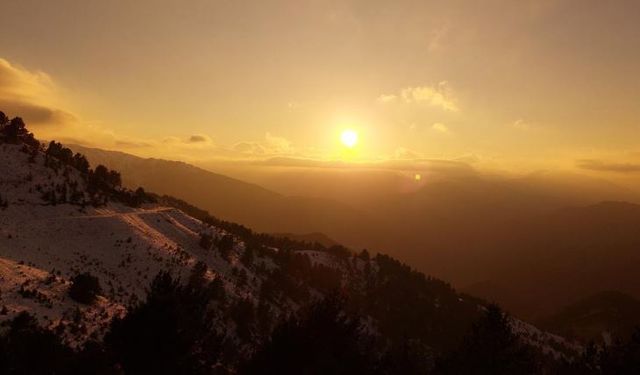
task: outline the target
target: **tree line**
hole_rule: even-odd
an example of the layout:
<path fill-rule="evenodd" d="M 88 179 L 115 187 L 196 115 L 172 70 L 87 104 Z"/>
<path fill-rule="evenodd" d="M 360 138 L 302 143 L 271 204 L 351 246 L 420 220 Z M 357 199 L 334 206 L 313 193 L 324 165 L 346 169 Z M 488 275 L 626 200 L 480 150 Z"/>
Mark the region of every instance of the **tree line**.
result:
<path fill-rule="evenodd" d="M 82 348 L 73 349 L 64 344 L 57 335 L 39 326 L 35 318 L 24 312 L 7 322 L 0 336 L 0 373 L 13 374 L 230 374 L 443 374 L 537 374 L 541 373 L 576 374 L 636 374 L 640 364 L 640 330 L 629 340 L 605 349 L 589 346 L 582 355 L 570 361 L 564 360 L 549 364 L 542 361 L 535 350 L 520 341 L 510 328 L 507 315 L 494 305 L 489 305 L 466 332 L 458 346 L 437 356 L 427 348 L 412 340 L 406 340 L 390 346 L 380 337 L 368 330 L 364 317 L 348 307 L 350 302 L 341 293 L 331 293 L 281 320 L 266 338 L 249 355 L 231 363 L 227 361 L 230 353 L 237 349 L 234 339 L 216 325 L 219 318 L 209 305 L 225 299 L 218 283 L 204 279 L 201 265 L 194 268 L 191 277 L 184 283 L 167 272 L 161 272 L 154 279 L 145 300 L 131 307 L 125 317 L 113 320 L 103 340 L 87 342 Z M 239 310 L 235 307 L 228 312 L 236 315 Z"/>
<path fill-rule="evenodd" d="M 10 119 L 0 110 L 0 142 L 11 144 L 24 145 L 23 151 L 30 155 L 29 162 L 33 164 L 41 152 L 44 157 L 44 165 L 57 173 L 61 173 L 64 180 L 50 187 L 39 185 L 35 187 L 40 191 L 43 200 L 48 204 L 53 205 L 64 203 L 99 206 L 105 204 L 112 199 L 133 207 L 137 207 L 145 203 L 152 203 L 156 200 L 141 187 L 133 191 L 122 187 L 122 177 L 119 172 L 110 169 L 100 164 L 93 169 L 85 156 L 79 153 L 75 153 L 58 142 L 52 141 L 46 146 L 40 143 L 28 129 L 21 117 Z M 82 177 L 86 185 L 86 192 L 81 190 L 75 181 L 71 181 L 68 167 L 77 170 Z M 7 205 L 6 201 L 0 201 L 0 206 L 3 207 Z M 88 198 L 84 196 L 87 192 Z"/>

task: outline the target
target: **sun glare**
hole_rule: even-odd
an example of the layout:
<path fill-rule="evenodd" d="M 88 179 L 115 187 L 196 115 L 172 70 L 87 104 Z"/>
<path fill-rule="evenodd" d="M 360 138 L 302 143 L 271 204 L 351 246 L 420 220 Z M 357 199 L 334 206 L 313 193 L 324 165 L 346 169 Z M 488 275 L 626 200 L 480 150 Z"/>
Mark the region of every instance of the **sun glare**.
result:
<path fill-rule="evenodd" d="M 343 144 L 348 148 L 353 148 L 358 142 L 358 134 L 354 131 L 349 129 L 342 131 L 340 139 Z"/>

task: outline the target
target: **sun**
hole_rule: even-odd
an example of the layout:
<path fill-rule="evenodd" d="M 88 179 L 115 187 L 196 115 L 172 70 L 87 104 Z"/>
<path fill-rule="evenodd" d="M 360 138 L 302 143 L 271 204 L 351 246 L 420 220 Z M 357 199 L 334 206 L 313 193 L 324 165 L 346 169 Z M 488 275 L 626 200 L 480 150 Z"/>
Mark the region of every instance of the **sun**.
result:
<path fill-rule="evenodd" d="M 353 148 L 358 142 L 358 134 L 354 131 L 350 129 L 345 129 L 341 134 L 340 139 L 342 143 L 342 144 L 348 148 Z"/>

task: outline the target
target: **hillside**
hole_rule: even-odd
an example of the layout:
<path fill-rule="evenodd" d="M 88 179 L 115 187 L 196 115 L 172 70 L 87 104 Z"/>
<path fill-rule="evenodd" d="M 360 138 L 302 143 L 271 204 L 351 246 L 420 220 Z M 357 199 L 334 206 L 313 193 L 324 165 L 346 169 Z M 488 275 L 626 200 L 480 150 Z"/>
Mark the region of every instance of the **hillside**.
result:
<path fill-rule="evenodd" d="M 213 360 L 210 365 L 223 372 L 234 368 L 270 343 L 269 334 L 289 317 L 305 311 L 309 305 L 339 293 L 345 301 L 343 313 L 356 314 L 359 334 L 344 340 L 358 339 L 358 346 L 371 339 L 376 344 L 366 352 L 378 356 L 371 366 L 395 368 L 395 355 L 401 355 L 408 344 L 422 354 L 410 360 L 431 369 L 435 360 L 459 346 L 473 323 L 481 318 L 486 308 L 482 301 L 459 294 L 445 282 L 428 277 L 385 255 L 354 254 L 342 246 L 327 247 L 257 234 L 242 226 L 213 218 L 205 212 L 174 198 L 150 195 L 139 189 L 135 192 L 120 187 L 118 173 L 99 166 L 92 170 L 79 156 L 52 142 L 47 148 L 25 140 L 29 132 L 14 141 L 4 140 L 0 145 L 0 184 L 2 190 L 0 216 L 0 320 L 10 322 L 11 332 L 24 330 L 24 312 L 34 316 L 38 324 L 63 339 L 64 344 L 87 355 L 86 348 L 102 345 L 121 361 L 119 365 L 136 367 L 144 357 L 147 344 L 130 348 L 118 343 L 134 331 L 154 322 L 153 317 L 134 323 L 140 314 L 162 314 L 163 308 L 186 309 L 182 314 L 197 314 L 183 324 L 208 318 L 207 329 L 193 331 L 217 342 L 214 356 L 206 354 L 194 363 Z M 550 361 L 566 358 L 577 349 L 560 337 L 545 333 L 528 324 L 508 317 L 504 326 L 519 342 Z M 91 291 L 96 298 L 80 302 L 71 290 L 80 283 L 78 275 L 94 277 L 99 286 Z M 177 305 L 160 305 L 145 311 L 146 306 L 168 300 L 155 299 L 159 292 L 188 299 Z M 183 292 L 172 280 L 188 282 Z M 154 345 L 176 345 L 151 339 Z M 136 359 L 127 356 L 130 351 L 136 352 Z M 185 355 L 197 354 L 187 347 Z M 194 300 L 187 296 L 203 292 Z M 152 329 L 171 329 L 162 325 Z"/>
<path fill-rule="evenodd" d="M 566 337 L 574 337 L 586 341 L 590 340 L 610 344 L 614 338 L 626 338 L 635 327 L 640 326 L 640 300 L 623 293 L 612 291 L 604 291 L 580 300 L 564 308 L 560 311 L 552 315 L 539 320 L 539 325 L 550 331 L 558 333 Z"/>
<path fill-rule="evenodd" d="M 191 202 L 223 219 L 242 223 L 261 232 L 302 234 L 316 232 L 325 233 L 348 245 L 357 247 L 364 243 L 368 232 L 367 228 L 381 227 L 380 220 L 364 211 L 331 199 L 281 195 L 255 185 L 212 172 L 181 162 L 156 159 L 146 159 L 123 153 L 70 145 L 72 149 L 85 155 L 93 165 L 101 164 L 119 171 L 122 175 L 124 185 L 130 188 L 142 186 L 159 194 L 170 195 Z"/>
<path fill-rule="evenodd" d="M 549 214 L 513 222 L 501 241 L 505 253 L 491 280 L 464 288 L 467 292 L 500 302 L 511 312 L 532 319 L 547 316 L 569 305 L 598 291 L 617 290 L 638 298 L 640 294 L 637 275 L 640 264 L 640 257 L 637 250 L 640 246 L 640 205 L 622 202 L 604 202 L 595 205 L 562 209 Z"/>
<path fill-rule="evenodd" d="M 640 213 L 637 204 L 621 202 L 606 202 L 584 205 L 595 200 L 613 196 L 633 198 L 633 194 L 603 181 L 583 177 L 549 173 L 538 173 L 520 178 L 506 179 L 484 177 L 467 168 L 456 165 L 430 174 L 428 183 L 402 190 L 400 178 L 360 171 L 353 174 L 341 173 L 330 183 L 317 172 L 295 172 L 279 174 L 295 193 L 306 191 L 314 197 L 327 197 L 364 212 L 374 212 L 375 221 L 341 219 L 340 228 L 319 225 L 320 221 L 336 223 L 332 216 L 321 210 L 310 210 L 318 216 L 309 222 L 310 231 L 282 231 L 291 238 L 323 228 L 325 234 L 339 242 L 358 245 L 377 251 L 387 252 L 421 270 L 452 281 L 466 292 L 499 303 L 513 314 L 527 319 L 536 320 L 554 313 L 580 299 L 602 290 L 619 290 L 640 299 L 637 280 Z M 105 155 L 100 160 L 110 162 L 109 156 L 122 162 L 132 157 L 105 151 L 88 150 L 98 155 Z M 293 209 L 278 212 L 278 217 L 297 217 Z M 270 214 L 248 210 L 248 216 L 267 218 Z M 193 196 L 193 202 L 201 202 L 206 191 Z M 283 228 L 299 225 L 277 220 Z M 140 170 L 151 161 L 134 159 L 140 163 Z M 325 196 L 317 186 L 328 186 Z M 365 183 L 358 183 L 357 177 L 364 178 Z M 131 175 L 136 175 L 135 170 L 129 169 Z"/>
<path fill-rule="evenodd" d="M 318 232 L 354 249 L 366 249 L 388 253 L 423 272 L 448 280 L 460 288 L 494 279 L 505 272 L 505 264 L 513 263 L 512 248 L 525 248 L 536 241 L 535 220 L 570 206 L 577 207 L 594 204 L 604 199 L 638 201 L 638 195 L 603 180 L 564 173 L 539 172 L 519 177 L 506 177 L 486 175 L 461 162 L 424 161 L 412 167 L 425 176 L 419 183 L 395 169 L 383 170 L 360 168 L 279 168 L 260 165 L 239 176 L 267 186 L 269 190 L 183 163 L 141 158 L 117 152 L 70 146 L 86 155 L 93 164 L 102 164 L 120 171 L 125 185 L 131 188 L 143 186 L 157 193 L 178 197 L 203 208 L 221 218 L 242 223 L 261 232 L 282 233 L 297 235 Z M 591 232 L 585 231 L 583 246 L 591 241 Z M 522 233 L 521 239 L 515 241 L 510 232 Z M 537 275 L 531 275 L 531 282 L 537 282 Z M 529 249 L 533 255 L 538 249 Z M 552 242 L 546 246 L 557 246 Z"/>

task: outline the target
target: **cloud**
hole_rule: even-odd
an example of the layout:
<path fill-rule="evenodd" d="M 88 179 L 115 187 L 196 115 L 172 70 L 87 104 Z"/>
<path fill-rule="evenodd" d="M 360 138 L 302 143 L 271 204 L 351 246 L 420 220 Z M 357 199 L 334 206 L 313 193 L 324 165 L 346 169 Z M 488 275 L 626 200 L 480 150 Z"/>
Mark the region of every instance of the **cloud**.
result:
<path fill-rule="evenodd" d="M 76 117 L 70 113 L 59 109 L 30 103 L 11 100 L 4 100 L 0 99 L 0 110 L 4 111 L 9 117 L 17 116 L 22 118 L 30 125 L 40 126 L 43 125 L 57 125 L 62 126 L 77 121 Z"/>
<path fill-rule="evenodd" d="M 376 100 L 380 103 L 389 103 L 394 102 L 397 98 L 397 96 L 392 94 L 391 95 L 387 95 L 383 94 L 384 95 L 380 95 Z"/>
<path fill-rule="evenodd" d="M 307 158 L 291 157 L 272 157 L 267 159 L 254 162 L 254 164 L 266 166 L 289 167 L 321 168 L 331 168 L 340 167 L 344 165 L 345 163 L 341 161 L 331 161 L 311 159 Z"/>
<path fill-rule="evenodd" d="M 404 88 L 401 92 L 401 98 L 407 103 L 411 103 L 426 104 L 430 106 L 438 107 L 444 110 L 454 112 L 459 111 L 453 91 L 446 81 L 442 81 L 437 86 L 424 86 Z"/>
<path fill-rule="evenodd" d="M 232 146 L 232 150 L 243 154 L 254 155 L 263 155 L 266 153 L 265 148 L 256 142 L 239 142 Z"/>
<path fill-rule="evenodd" d="M 442 47 L 443 43 L 442 42 L 449 32 L 450 28 L 448 24 L 445 24 L 440 27 L 432 31 L 431 38 L 429 42 L 428 47 L 429 52 L 434 52 L 438 50 Z"/>
<path fill-rule="evenodd" d="M 394 158 L 396 159 L 403 160 L 407 160 L 418 159 L 423 157 L 419 152 L 405 148 L 406 147 L 399 147 L 395 150 L 394 154 Z"/>
<path fill-rule="evenodd" d="M 420 158 L 414 159 L 395 159 L 372 161 L 349 162 L 340 160 L 324 160 L 296 157 L 275 157 L 266 159 L 253 161 L 252 164 L 257 165 L 275 167 L 336 168 L 353 168 L 378 170 L 409 171 L 418 171 L 441 172 L 464 174 L 465 175 L 476 173 L 476 170 L 467 163 L 459 160 L 433 159 Z"/>
<path fill-rule="evenodd" d="M 474 154 L 467 154 L 458 157 L 452 160 L 455 161 L 460 162 L 468 164 L 473 164 L 477 163 L 481 161 L 481 159 L 478 155 Z"/>
<path fill-rule="evenodd" d="M 201 160 L 212 158 L 235 160 L 245 159 L 252 160 L 287 155 L 294 155 L 295 151 L 290 141 L 283 137 L 267 132 L 262 140 L 241 142 L 231 146 L 216 145 L 212 138 L 206 134 L 175 135 L 162 138 L 143 138 L 118 133 L 101 123 L 79 118 L 58 104 L 72 102 L 48 74 L 41 71 L 32 71 L 0 58 L 0 110 L 10 117 L 19 116 L 23 118 L 31 130 L 43 141 L 53 139 L 69 144 L 76 144 L 85 146 L 133 152 L 140 155 L 155 157 L 181 158 L 187 160 Z M 298 103 L 290 102 L 289 108 L 294 109 L 298 107 Z"/>
<path fill-rule="evenodd" d="M 640 173 L 640 163 L 612 162 L 594 159 L 583 159 L 576 162 L 577 167 L 582 169 L 603 172 L 628 173 Z"/>
<path fill-rule="evenodd" d="M 408 87 L 401 90 L 398 95 L 392 94 L 383 94 L 378 97 L 377 101 L 384 104 L 391 103 L 400 100 L 407 104 L 413 104 L 426 105 L 439 108 L 445 111 L 452 112 L 458 112 L 459 108 L 457 103 L 457 99 L 452 89 L 447 81 L 440 81 L 437 85 L 427 86 Z"/>
<path fill-rule="evenodd" d="M 20 98 L 29 98 L 48 93 L 54 90 L 54 86 L 52 80 L 46 73 L 38 71 L 32 72 L 12 64 L 7 60 L 0 58 L 0 86 L 2 89 L 0 96 L 4 97 L 9 96 Z"/>
<path fill-rule="evenodd" d="M 272 153 L 281 154 L 288 154 L 293 153 L 293 148 L 290 141 L 289 141 L 283 137 L 275 136 L 267 132 L 265 135 L 265 140 L 267 149 Z"/>
<path fill-rule="evenodd" d="M 191 135 L 187 141 L 189 143 L 212 143 L 212 139 L 209 136 L 200 134 L 194 134 L 196 135 Z"/>
<path fill-rule="evenodd" d="M 114 139 L 114 144 L 119 147 L 130 148 L 140 148 L 153 147 L 153 144 L 148 142 L 142 141 L 116 139 L 115 141 Z"/>
<path fill-rule="evenodd" d="M 434 123 L 431 128 L 433 130 L 440 133 L 444 133 L 446 134 L 450 133 L 450 132 L 449 128 L 445 125 L 441 123 Z"/>
<path fill-rule="evenodd" d="M 53 125 L 60 126 L 69 124 L 77 121 L 76 116 L 58 107 L 55 103 L 60 91 L 55 85 L 52 80 L 46 73 L 38 71 L 33 72 L 12 64 L 7 60 L 0 58 L 0 110 L 5 112 L 9 116 L 20 116 L 31 126 Z"/>
<path fill-rule="evenodd" d="M 522 119 L 518 119 L 511 124 L 513 128 L 520 130 L 526 131 L 531 129 L 531 124 L 527 122 Z"/>
<path fill-rule="evenodd" d="M 443 159 L 432 159 L 418 158 L 420 159 L 402 160 L 387 160 L 372 165 L 378 168 L 389 169 L 403 171 L 420 171 L 441 172 L 465 174 L 469 174 L 476 173 L 476 170 L 467 163 L 462 161 Z"/>
<path fill-rule="evenodd" d="M 80 118 L 66 108 L 67 104 L 60 104 L 70 102 L 64 89 L 58 86 L 49 75 L 41 71 L 32 71 L 0 58 L 0 111 L 11 117 L 15 116 L 22 117 L 29 128 L 41 141 L 54 140 L 92 147 L 139 148 L 156 146 L 157 142 L 132 138 L 116 134 L 111 130 L 99 124 L 89 121 Z"/>
<path fill-rule="evenodd" d="M 245 141 L 234 144 L 231 148 L 231 151 L 239 153 L 245 156 L 256 156 L 265 157 L 283 155 L 291 155 L 295 153 L 295 151 L 290 141 L 283 137 L 275 136 L 268 132 L 265 135 L 264 140 L 256 142 L 254 141 Z"/>

